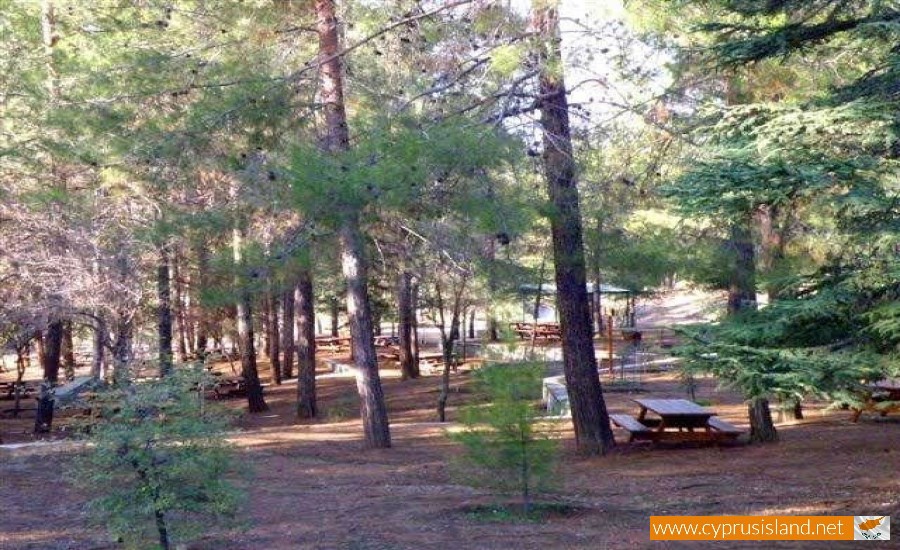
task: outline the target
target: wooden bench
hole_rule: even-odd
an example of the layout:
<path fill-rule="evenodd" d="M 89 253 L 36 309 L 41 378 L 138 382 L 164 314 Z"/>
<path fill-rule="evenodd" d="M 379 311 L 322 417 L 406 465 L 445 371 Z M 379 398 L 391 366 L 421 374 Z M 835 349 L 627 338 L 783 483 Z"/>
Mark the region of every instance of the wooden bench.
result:
<path fill-rule="evenodd" d="M 614 414 L 609 417 L 614 424 L 628 431 L 630 435 L 629 442 L 639 439 L 653 439 L 653 431 L 633 416 L 625 414 Z"/>
<path fill-rule="evenodd" d="M 740 435 L 745 431 L 740 428 L 720 419 L 719 417 L 714 416 L 709 418 L 707 424 L 713 431 L 716 436 L 727 439 L 734 439 Z"/>

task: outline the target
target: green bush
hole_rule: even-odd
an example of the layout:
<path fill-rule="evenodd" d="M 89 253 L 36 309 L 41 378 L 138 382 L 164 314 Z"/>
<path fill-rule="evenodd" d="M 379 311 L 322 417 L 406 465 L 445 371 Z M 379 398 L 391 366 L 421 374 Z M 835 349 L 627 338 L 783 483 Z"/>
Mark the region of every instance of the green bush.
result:
<path fill-rule="evenodd" d="M 167 550 L 176 542 L 182 543 L 200 535 L 211 526 L 220 523 L 231 524 L 242 498 L 241 493 L 230 480 L 236 472 L 232 450 L 222 437 L 229 424 L 229 413 L 204 401 L 201 389 L 210 383 L 200 368 L 185 368 L 163 379 L 107 390 L 92 402 L 98 416 L 86 429 L 86 449 L 74 463 L 70 475 L 74 483 L 93 495 L 89 511 L 129 548 L 160 547 Z"/>
<path fill-rule="evenodd" d="M 504 493 L 521 495 L 523 512 L 527 516 L 530 512 L 533 494 L 551 488 L 555 475 L 555 465 L 558 447 L 549 430 L 539 422 L 541 414 L 537 404 L 541 396 L 541 385 L 544 369 L 542 364 L 490 365 L 477 372 L 477 386 L 487 400 L 486 405 L 467 407 L 462 416 L 464 430 L 451 436 L 463 445 L 465 450 L 455 472 L 465 481 L 474 485 L 489 487 Z"/>

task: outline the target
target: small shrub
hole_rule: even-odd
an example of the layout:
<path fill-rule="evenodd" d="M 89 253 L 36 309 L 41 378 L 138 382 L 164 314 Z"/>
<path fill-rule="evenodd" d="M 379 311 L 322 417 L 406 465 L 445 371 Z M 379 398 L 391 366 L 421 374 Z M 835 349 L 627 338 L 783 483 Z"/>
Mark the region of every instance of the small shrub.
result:
<path fill-rule="evenodd" d="M 476 385 L 488 400 L 486 405 L 470 407 L 464 410 L 462 418 L 464 430 L 451 436 L 465 447 L 463 458 L 456 468 L 457 475 L 473 485 L 490 487 L 501 492 L 521 495 L 523 515 L 528 516 L 531 507 L 533 494 L 550 488 L 554 479 L 557 445 L 550 433 L 539 421 L 542 413 L 536 405 L 541 395 L 541 382 L 545 367 L 539 364 L 517 364 L 487 366 L 476 373 Z"/>
<path fill-rule="evenodd" d="M 202 391 L 205 376 L 201 369 L 180 369 L 164 379 L 145 382 L 104 392 L 93 402 L 99 411 L 86 436 L 88 443 L 85 452 L 74 462 L 70 476 L 76 484 L 94 495 L 89 508 L 95 518 L 105 524 L 111 534 L 131 548 L 159 547 L 167 550 L 176 542 L 181 543 L 201 535 L 212 524 L 232 521 L 242 499 L 241 494 L 228 479 L 235 471 L 232 450 L 222 438 L 229 422 L 228 414 L 221 408 L 204 402 Z"/>

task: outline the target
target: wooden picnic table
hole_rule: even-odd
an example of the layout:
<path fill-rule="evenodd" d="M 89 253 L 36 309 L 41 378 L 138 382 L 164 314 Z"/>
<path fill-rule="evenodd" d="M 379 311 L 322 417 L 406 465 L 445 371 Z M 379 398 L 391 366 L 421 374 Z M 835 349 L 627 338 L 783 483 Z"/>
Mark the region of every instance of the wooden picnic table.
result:
<path fill-rule="evenodd" d="M 630 441 L 638 439 L 656 442 L 662 441 L 675 442 L 717 442 L 737 437 L 743 430 L 717 418 L 715 412 L 685 399 L 648 399 L 633 399 L 641 407 L 637 418 L 627 415 L 611 415 L 612 422 L 630 432 Z M 652 413 L 652 417 L 647 416 Z"/>
<path fill-rule="evenodd" d="M 16 382 L 12 381 L 7 382 L 0 382 L 0 399 L 5 399 L 12 400 L 15 396 Z M 37 383 L 23 381 L 21 388 L 21 397 L 30 397 L 32 394 L 37 393 L 38 387 Z"/>
<path fill-rule="evenodd" d="M 316 336 L 315 338 L 316 346 L 320 348 L 326 348 L 332 352 L 338 352 L 344 347 L 349 347 L 351 341 L 351 337 Z"/>
<path fill-rule="evenodd" d="M 399 336 L 389 336 L 381 335 L 374 337 L 374 343 L 376 347 L 388 347 L 395 346 L 399 345 Z"/>
<path fill-rule="evenodd" d="M 559 324 L 555 323 L 528 323 L 519 322 L 510 324 L 511 329 L 518 335 L 520 339 L 529 339 L 533 336 L 535 339 L 550 340 L 557 340 L 561 339 L 561 329 Z"/>
<path fill-rule="evenodd" d="M 851 421 L 855 423 L 863 412 L 877 412 L 881 416 L 885 416 L 891 412 L 900 412 L 900 379 L 884 379 L 873 383 L 865 385 L 862 406 L 853 409 L 853 414 Z"/>

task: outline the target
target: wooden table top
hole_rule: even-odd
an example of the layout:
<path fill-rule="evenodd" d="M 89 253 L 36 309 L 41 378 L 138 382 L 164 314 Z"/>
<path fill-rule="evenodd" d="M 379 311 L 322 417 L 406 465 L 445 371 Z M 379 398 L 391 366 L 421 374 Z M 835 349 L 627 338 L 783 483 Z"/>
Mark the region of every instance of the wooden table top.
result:
<path fill-rule="evenodd" d="M 703 416 L 708 417 L 716 414 L 709 409 L 700 406 L 693 402 L 683 399 L 634 399 L 641 407 L 654 412 L 662 416 Z"/>

